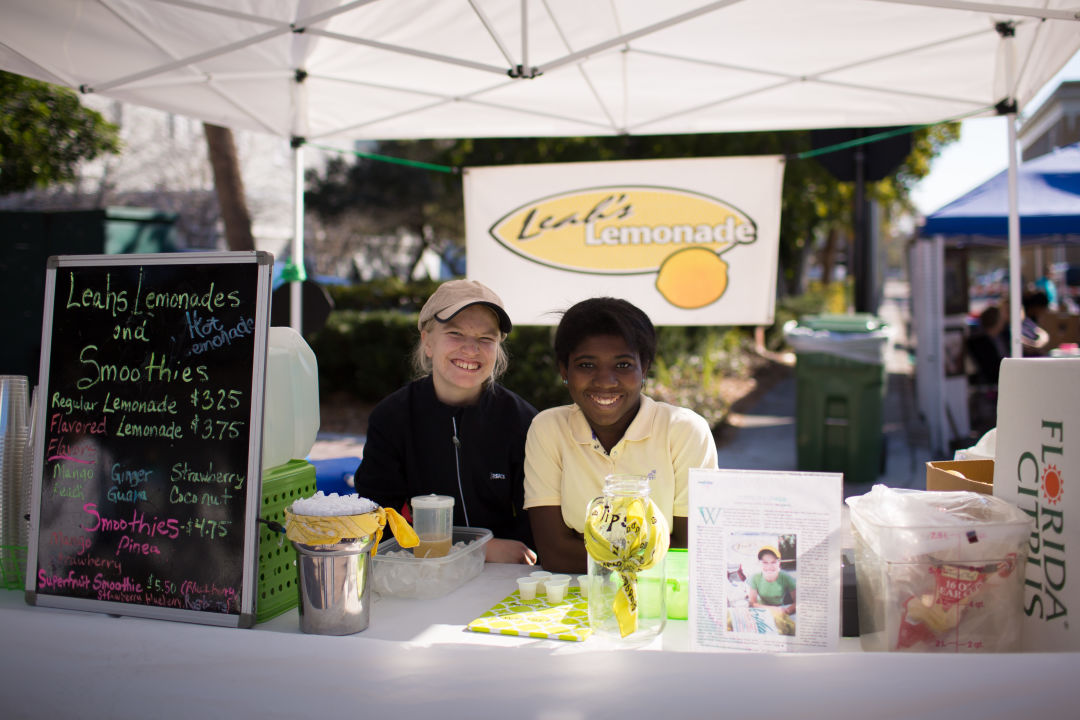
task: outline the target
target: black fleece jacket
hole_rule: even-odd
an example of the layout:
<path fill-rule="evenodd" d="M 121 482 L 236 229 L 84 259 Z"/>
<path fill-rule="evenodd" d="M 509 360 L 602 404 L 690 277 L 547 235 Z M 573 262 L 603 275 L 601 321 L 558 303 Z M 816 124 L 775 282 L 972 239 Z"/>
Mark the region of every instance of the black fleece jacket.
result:
<path fill-rule="evenodd" d="M 477 404 L 463 407 L 448 406 L 437 400 L 431 376 L 413 382 L 383 399 L 371 412 L 362 460 L 355 476 L 355 491 L 381 505 L 401 511 L 413 496 L 431 493 L 454 496 L 454 525 L 489 528 L 497 538 L 517 539 L 534 548 L 528 518 L 523 508 L 523 469 L 525 437 L 536 409 L 514 393 L 495 383 L 483 391 Z"/>

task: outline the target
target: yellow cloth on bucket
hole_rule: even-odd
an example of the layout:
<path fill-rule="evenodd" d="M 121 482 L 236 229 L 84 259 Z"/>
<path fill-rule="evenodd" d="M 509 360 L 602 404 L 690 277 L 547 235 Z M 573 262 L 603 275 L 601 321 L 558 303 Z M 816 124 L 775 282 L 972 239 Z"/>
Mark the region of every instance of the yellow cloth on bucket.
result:
<path fill-rule="evenodd" d="M 615 597 L 613 608 L 622 638 L 637 631 L 637 573 L 650 568 L 665 556 L 670 543 L 669 530 L 664 515 L 650 498 L 636 497 L 605 497 L 592 502 L 586 521 L 584 536 L 587 553 L 601 567 L 619 574 L 621 586 Z"/>
<path fill-rule="evenodd" d="M 415 547 L 419 541 L 417 534 L 405 519 L 396 510 L 379 507 L 374 511 L 362 514 L 333 516 L 303 515 L 292 514 L 290 507 L 285 510 L 286 522 L 286 535 L 289 540 L 308 545 L 322 545 L 335 544 L 346 538 L 357 538 L 375 535 L 375 541 L 372 553 L 376 552 L 383 533 L 383 529 L 388 523 L 394 536 L 402 548 Z"/>

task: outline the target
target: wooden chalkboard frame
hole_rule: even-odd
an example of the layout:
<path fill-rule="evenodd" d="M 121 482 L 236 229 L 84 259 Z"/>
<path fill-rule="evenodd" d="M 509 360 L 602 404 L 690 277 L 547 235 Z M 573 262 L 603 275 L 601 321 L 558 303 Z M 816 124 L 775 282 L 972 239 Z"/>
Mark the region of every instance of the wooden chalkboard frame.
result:
<path fill-rule="evenodd" d="M 30 536 L 25 586 L 25 600 L 33 605 L 232 627 L 254 627 L 259 542 L 257 525 L 261 503 L 263 415 L 273 256 L 266 252 L 194 252 L 190 253 L 66 256 L 51 256 L 48 261 L 38 390 L 37 427 L 41 429 L 34 441 Z M 144 272 L 209 272 L 222 273 L 227 265 L 229 273 L 253 272 L 256 277 L 243 279 L 246 288 L 255 285 L 255 297 L 240 304 L 240 312 L 251 311 L 253 319 L 244 316 L 245 331 L 250 331 L 253 347 L 248 400 L 245 491 L 232 498 L 225 489 L 225 500 L 219 502 L 244 519 L 239 600 L 235 596 L 235 587 L 228 586 L 223 600 L 215 607 L 197 595 L 193 601 L 190 592 L 176 591 L 175 583 L 170 592 L 182 592 L 187 607 L 164 607 L 151 603 L 149 590 L 140 596 L 131 593 L 120 597 L 141 597 L 141 601 L 102 599 L 63 594 L 64 583 L 57 583 L 47 592 L 39 592 L 37 584 L 42 541 L 49 528 L 42 532 L 43 489 L 47 470 L 46 445 L 51 391 L 51 369 L 56 359 L 53 354 L 58 272 L 73 270 L 132 272 L 129 266 L 138 266 L 140 288 Z M 187 556 L 193 567 L 206 567 L 198 565 L 210 552 L 193 561 L 190 556 L 200 549 L 192 539 Z M 221 590 L 216 585 L 209 591 L 194 584 L 192 592 L 217 593 Z M 230 562 L 230 580 L 237 574 L 235 562 Z M 240 453 L 244 445 L 234 442 L 231 452 Z M 239 366 L 240 383 L 247 377 L 245 367 Z M 208 442 L 192 432 L 195 438 L 186 442 Z M 87 550 L 99 541 L 86 538 Z M 234 535 L 228 546 L 231 550 L 238 542 Z M 200 425 L 199 415 L 194 415 L 192 426 Z M 245 408 L 241 400 L 234 412 L 239 413 Z M 184 543 L 176 545 L 184 553 Z M 95 481 L 100 470 L 93 471 Z M 198 536 L 204 537 L 201 525 Z M 102 533 L 85 533 L 99 537 Z M 237 506 L 242 495 L 243 506 Z M 148 534 L 141 524 L 140 532 Z M 151 523 L 160 520 L 155 515 Z M 52 542 L 57 541 L 52 530 Z M 229 557 L 236 560 L 234 552 Z"/>

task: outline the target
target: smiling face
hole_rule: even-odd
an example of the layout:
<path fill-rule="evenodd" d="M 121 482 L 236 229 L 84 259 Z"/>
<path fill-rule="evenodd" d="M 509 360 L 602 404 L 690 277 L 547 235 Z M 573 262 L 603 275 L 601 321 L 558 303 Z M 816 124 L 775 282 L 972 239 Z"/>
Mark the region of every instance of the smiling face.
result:
<path fill-rule="evenodd" d="M 775 582 L 778 576 L 780 569 L 780 561 L 775 555 L 770 552 L 765 552 L 761 554 L 760 561 L 763 578 L 769 582 Z"/>
<path fill-rule="evenodd" d="M 639 355 L 622 337 L 607 335 L 588 336 L 570 352 L 567 365 L 560 367 L 572 400 L 580 407 L 593 431 L 606 450 L 610 450 L 621 438 L 638 411 L 643 380 L 649 368 L 641 362 Z"/>
<path fill-rule="evenodd" d="M 433 380 L 436 394 L 440 401 L 450 405 L 464 405 L 473 403 L 478 399 L 486 380 L 490 378 L 494 369 L 501 336 L 495 313 L 481 305 L 473 305 L 461 311 L 446 323 L 435 321 L 429 328 L 421 333 L 421 342 L 426 356 L 431 359 Z"/>

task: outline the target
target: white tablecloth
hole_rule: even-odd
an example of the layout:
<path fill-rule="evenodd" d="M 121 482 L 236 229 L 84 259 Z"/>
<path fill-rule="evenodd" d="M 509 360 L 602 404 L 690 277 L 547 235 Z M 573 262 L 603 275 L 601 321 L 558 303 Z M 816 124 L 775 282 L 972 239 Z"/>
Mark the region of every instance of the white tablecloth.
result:
<path fill-rule="evenodd" d="M 595 638 L 578 643 L 473 633 L 463 627 L 514 589 L 514 578 L 530 569 L 521 566 L 487 565 L 480 576 L 442 599 L 422 601 L 380 597 L 372 606 L 369 629 L 347 637 L 303 635 L 295 610 L 247 630 L 27 606 L 20 591 L 0 591 L 0 718 L 185 718 L 369 718 L 439 720 L 447 718 L 533 718 L 537 720 L 648 717 L 666 720 L 703 717 L 961 718 L 1073 717 L 1080 704 L 1080 653 L 991 655 L 870 654 L 859 652 L 857 640 L 841 640 L 841 652 L 824 654 L 687 653 L 686 622 L 671 621 L 662 637 L 646 648 L 617 651 Z"/>

